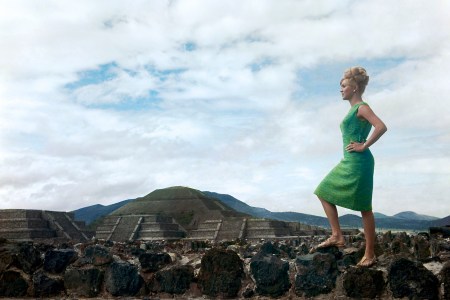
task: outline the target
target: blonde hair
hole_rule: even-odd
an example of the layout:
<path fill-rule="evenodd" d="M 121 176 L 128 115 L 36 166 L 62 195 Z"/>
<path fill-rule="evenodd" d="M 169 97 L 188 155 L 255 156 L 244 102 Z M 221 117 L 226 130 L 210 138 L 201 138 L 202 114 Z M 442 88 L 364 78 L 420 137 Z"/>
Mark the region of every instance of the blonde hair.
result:
<path fill-rule="evenodd" d="M 367 85 L 369 80 L 369 76 L 368 76 L 366 71 L 364 68 L 356 66 L 357 67 L 352 67 L 344 71 L 344 74 L 342 79 L 341 80 L 341 85 L 344 80 L 346 80 L 347 81 L 349 85 L 357 86 L 361 94 L 363 94 Z"/>

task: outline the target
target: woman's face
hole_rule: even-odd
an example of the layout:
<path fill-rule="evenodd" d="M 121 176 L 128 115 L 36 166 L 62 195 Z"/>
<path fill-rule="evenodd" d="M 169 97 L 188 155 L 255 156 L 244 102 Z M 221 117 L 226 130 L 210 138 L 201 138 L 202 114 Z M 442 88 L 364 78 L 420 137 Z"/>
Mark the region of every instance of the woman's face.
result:
<path fill-rule="evenodd" d="M 345 79 L 341 81 L 341 90 L 340 90 L 343 100 L 350 100 L 354 93 L 353 90 L 356 88 L 348 83 L 348 80 Z"/>

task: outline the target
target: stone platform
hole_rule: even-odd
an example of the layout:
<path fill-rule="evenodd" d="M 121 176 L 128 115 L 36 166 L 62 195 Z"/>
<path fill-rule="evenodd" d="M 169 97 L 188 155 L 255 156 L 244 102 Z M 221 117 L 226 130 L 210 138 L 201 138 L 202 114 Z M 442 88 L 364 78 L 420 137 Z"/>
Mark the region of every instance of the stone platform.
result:
<path fill-rule="evenodd" d="M 0 237 L 10 240 L 21 241 L 59 240 L 60 241 L 75 241 L 82 242 L 87 241 L 93 236 L 92 232 L 86 231 L 84 222 L 75 221 L 73 213 L 54 211 L 38 210 L 16 209 L 5 209 L 0 211 Z"/>
<path fill-rule="evenodd" d="M 199 240 L 220 241 L 241 239 L 250 240 L 258 240 L 263 239 L 267 240 L 274 239 L 286 239 L 297 238 L 298 236 L 317 235 L 323 235 L 327 234 L 326 230 L 319 227 L 293 222 L 286 222 L 274 220 L 261 219 L 243 218 L 236 217 L 232 218 L 207 220 L 199 224 L 198 228 L 189 232 L 187 238 L 191 240 Z"/>
<path fill-rule="evenodd" d="M 187 235 L 184 229 L 170 217 L 155 214 L 153 215 L 126 215 L 122 216 L 112 215 L 105 217 L 101 225 L 98 226 L 96 232 L 96 238 L 100 239 L 125 242 L 123 241 L 145 240 L 143 241 L 158 240 L 178 240 L 183 238 Z"/>

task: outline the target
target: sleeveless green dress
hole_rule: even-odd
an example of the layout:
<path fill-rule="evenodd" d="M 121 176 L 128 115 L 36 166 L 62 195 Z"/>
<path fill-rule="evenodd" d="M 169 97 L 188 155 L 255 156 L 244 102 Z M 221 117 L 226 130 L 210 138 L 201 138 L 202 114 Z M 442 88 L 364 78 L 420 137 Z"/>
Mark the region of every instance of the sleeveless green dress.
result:
<path fill-rule="evenodd" d="M 358 108 L 362 105 L 369 105 L 363 101 L 351 107 L 348 113 L 340 124 L 340 128 L 342 133 L 344 157 L 330 172 L 320 183 L 314 192 L 318 197 L 330 203 L 343 207 L 358 211 L 365 211 L 372 210 L 372 195 L 373 187 L 374 159 L 369 149 L 362 152 L 348 152 L 344 149 L 351 141 L 360 142 L 365 142 L 372 126 L 369 122 L 360 120 L 357 116 Z"/>

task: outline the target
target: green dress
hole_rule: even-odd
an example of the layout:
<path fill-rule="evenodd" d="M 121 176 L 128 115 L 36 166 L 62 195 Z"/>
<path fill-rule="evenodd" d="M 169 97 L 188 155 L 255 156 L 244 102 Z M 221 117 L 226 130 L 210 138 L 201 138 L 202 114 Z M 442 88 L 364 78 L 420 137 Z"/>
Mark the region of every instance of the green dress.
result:
<path fill-rule="evenodd" d="M 367 120 L 362 121 L 357 116 L 358 108 L 362 105 L 369 105 L 364 102 L 360 102 L 351 107 L 348 113 L 340 124 L 340 128 L 342 133 L 344 157 L 330 172 L 322 181 L 318 186 L 314 192 L 318 197 L 330 203 L 357 211 L 365 211 L 372 210 L 372 195 L 373 187 L 374 159 L 369 149 L 362 152 L 348 152 L 344 149 L 351 141 L 360 142 L 365 142 L 372 126 Z"/>

